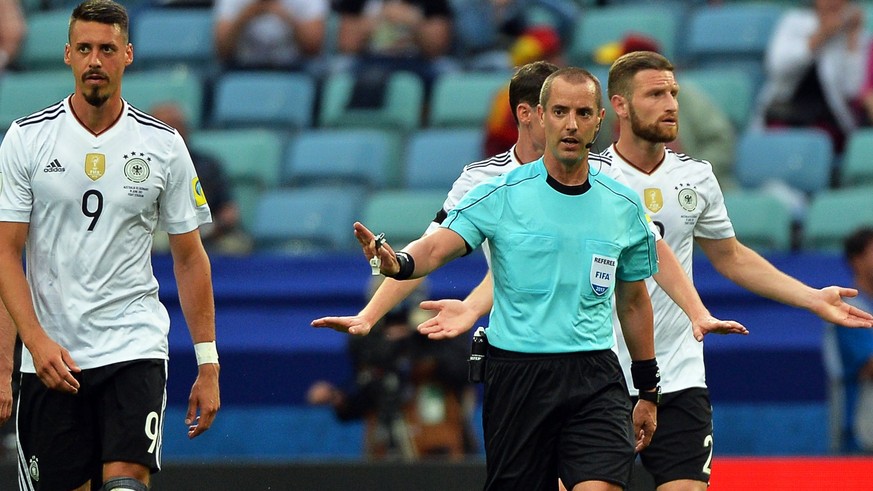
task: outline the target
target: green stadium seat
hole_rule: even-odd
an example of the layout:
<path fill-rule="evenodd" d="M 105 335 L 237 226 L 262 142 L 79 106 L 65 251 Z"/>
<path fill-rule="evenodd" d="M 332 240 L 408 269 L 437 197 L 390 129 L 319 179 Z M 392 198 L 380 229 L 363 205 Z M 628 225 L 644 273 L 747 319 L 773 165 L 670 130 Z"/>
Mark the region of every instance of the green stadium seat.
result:
<path fill-rule="evenodd" d="M 60 10 L 38 11 L 32 12 L 26 15 L 27 31 L 18 59 L 19 64 L 26 70 L 68 70 L 64 60 L 65 45 L 68 40 L 68 28 L 71 10 L 61 9 Z"/>
<path fill-rule="evenodd" d="M 801 128 L 781 128 L 759 131 L 748 131 L 741 136 L 736 152 L 735 173 L 738 183 L 745 188 L 755 188 L 764 184 L 771 180 L 781 181 L 796 189 L 808 193 L 813 193 L 829 188 L 834 161 L 832 144 L 828 135 L 821 130 Z"/>
<path fill-rule="evenodd" d="M 756 92 L 751 75 L 744 71 L 737 68 L 702 68 L 698 69 L 686 70 L 676 73 L 677 80 L 681 87 L 683 83 L 688 82 L 694 84 L 710 98 L 715 105 L 722 109 L 732 123 L 735 129 L 741 132 L 746 128 L 756 96 Z M 680 90 L 680 106 L 681 104 L 681 89 Z"/>
<path fill-rule="evenodd" d="M 213 11 L 208 8 L 168 8 L 152 7 L 144 10 L 131 17 L 131 41 L 134 46 L 135 60 L 131 66 L 134 70 L 143 69 L 162 69 L 180 64 L 199 73 L 208 72 L 218 67 L 216 56 L 213 45 Z"/>
<path fill-rule="evenodd" d="M 275 126 L 294 130 L 311 126 L 315 103 L 316 84 L 312 77 L 304 73 L 297 73 L 246 71 L 235 71 L 222 74 L 215 83 L 215 92 L 211 119 L 213 125 L 218 127 Z"/>
<path fill-rule="evenodd" d="M 5 131 L 14 120 L 24 117 L 59 101 L 73 92 L 74 88 L 74 80 L 69 70 L 62 70 L 58 71 L 7 72 L 0 79 L 0 130 Z"/>
<path fill-rule="evenodd" d="M 445 201 L 448 189 L 444 191 L 434 190 L 385 190 L 372 193 L 364 206 L 362 222 L 370 229 L 384 232 L 389 242 L 395 249 L 402 247 L 421 236 L 433 220 Z"/>
<path fill-rule="evenodd" d="M 680 10 L 674 5 L 651 4 L 617 5 L 586 10 L 577 24 L 569 47 L 566 54 L 570 62 L 582 66 L 588 66 L 594 63 L 594 54 L 597 49 L 606 44 L 621 41 L 626 35 L 634 33 L 646 35 L 658 42 L 662 54 L 672 60 L 676 54 L 676 34 L 680 29 Z"/>
<path fill-rule="evenodd" d="M 840 168 L 840 186 L 849 187 L 873 184 L 873 129 L 866 128 L 857 129 L 850 135 Z"/>
<path fill-rule="evenodd" d="M 834 252 L 838 252 L 842 250 L 844 239 L 857 228 L 863 225 L 873 226 L 873 186 L 860 186 L 853 188 L 821 191 L 814 196 L 804 221 L 802 246 L 804 250 L 814 250 Z"/>
<path fill-rule="evenodd" d="M 407 142 L 404 167 L 404 189 L 428 189 L 437 190 L 447 193 L 466 165 L 483 158 L 483 131 L 480 126 L 472 128 L 441 128 L 422 130 L 412 135 Z"/>
<path fill-rule="evenodd" d="M 348 107 L 352 101 L 355 87 L 355 77 L 350 73 L 343 72 L 330 75 L 324 83 L 320 102 L 319 125 L 323 127 L 365 127 L 369 128 L 378 127 L 407 132 L 420 127 L 422 110 L 424 99 L 424 84 L 417 75 L 401 71 L 390 74 L 386 83 L 383 104 L 379 107 L 368 108 L 362 107 Z"/>
<path fill-rule="evenodd" d="M 172 101 L 178 103 L 182 108 L 192 129 L 200 128 L 203 121 L 203 107 L 204 103 L 203 82 L 197 74 L 185 69 L 176 69 L 168 71 L 138 71 L 125 74 L 122 91 L 122 95 L 128 102 L 144 112 L 148 112 L 151 107 L 159 103 Z"/>
<path fill-rule="evenodd" d="M 499 71 L 491 72 L 449 73 L 439 76 L 434 83 L 430 100 L 430 110 L 428 120 L 428 127 L 483 127 L 490 111 L 495 94 L 510 80 L 511 74 Z"/>
<path fill-rule="evenodd" d="M 725 203 L 737 237 L 742 243 L 760 253 L 779 252 L 789 251 L 792 247 L 792 239 L 793 221 L 790 209 L 787 205 L 774 196 L 763 191 L 749 190 L 731 190 L 724 193 Z"/>

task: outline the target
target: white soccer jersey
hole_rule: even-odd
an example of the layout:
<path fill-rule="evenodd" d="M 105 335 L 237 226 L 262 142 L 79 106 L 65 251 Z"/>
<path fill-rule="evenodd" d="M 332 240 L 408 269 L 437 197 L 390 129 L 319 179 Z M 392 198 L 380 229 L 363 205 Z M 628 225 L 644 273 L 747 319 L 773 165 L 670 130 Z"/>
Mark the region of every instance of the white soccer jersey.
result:
<path fill-rule="evenodd" d="M 151 267 L 151 246 L 156 227 L 173 234 L 189 232 L 210 221 L 210 212 L 184 142 L 174 129 L 125 103 L 117 123 L 97 136 L 83 126 L 70 109 L 69 98 L 11 124 L 0 147 L 0 221 L 29 223 L 26 251 L 27 276 L 38 319 L 49 336 L 69 351 L 78 365 L 86 369 L 134 359 L 168 359 L 169 316 L 158 298 L 158 284 Z M 35 369 L 29 352 L 24 349 L 21 371 L 33 373 Z"/>
<path fill-rule="evenodd" d="M 442 221 L 468 191 L 477 185 L 490 179 L 511 171 L 523 164 L 518 160 L 514 145 L 507 151 L 493 156 L 487 159 L 471 163 L 465 166 L 461 174 L 454 183 L 445 200 L 441 211 L 437 214 L 437 218 L 426 229 L 427 234 L 439 227 Z M 611 165 L 609 161 L 598 154 L 590 153 L 589 158 L 590 173 L 604 172 L 610 177 L 626 185 L 620 169 Z M 482 246 L 487 260 L 490 266 L 490 251 L 487 239 Z"/>
<path fill-rule="evenodd" d="M 646 173 L 624 160 L 612 145 L 601 154 L 611 161 L 613 167 L 620 168 L 627 184 L 639 194 L 647 212 L 658 227 L 688 276 L 692 278 L 692 259 L 694 237 L 713 239 L 729 238 L 735 235 L 724 204 L 723 194 L 708 162 L 694 159 L 667 149 L 664 159 L 652 173 Z M 646 280 L 654 312 L 654 329 L 655 349 L 660 369 L 662 392 L 673 392 L 693 387 L 705 387 L 705 372 L 703 356 L 703 344 L 694 339 L 690 321 L 685 314 L 650 277 Z M 631 359 L 617 321 L 615 321 L 618 353 L 631 393 L 636 394 L 630 372 Z"/>

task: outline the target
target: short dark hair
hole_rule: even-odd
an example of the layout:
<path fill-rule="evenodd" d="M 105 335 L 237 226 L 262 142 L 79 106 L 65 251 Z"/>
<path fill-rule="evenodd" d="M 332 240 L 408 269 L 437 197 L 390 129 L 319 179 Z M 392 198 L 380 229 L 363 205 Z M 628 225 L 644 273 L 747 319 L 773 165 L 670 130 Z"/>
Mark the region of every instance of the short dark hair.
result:
<path fill-rule="evenodd" d="M 585 69 L 577 67 L 566 67 L 560 69 L 548 76 L 543 85 L 540 94 L 539 103 L 545 107 L 551 93 L 552 84 L 555 79 L 562 78 L 574 83 L 579 83 L 588 80 L 593 82 L 595 86 L 595 102 L 598 112 L 602 107 L 602 91 L 600 81 L 592 73 Z"/>
<path fill-rule="evenodd" d="M 870 245 L 873 244 L 873 227 L 867 226 L 863 226 L 857 229 L 844 240 L 844 253 L 846 260 L 850 261 L 863 254 Z"/>
<path fill-rule="evenodd" d="M 540 92 L 543 84 L 547 77 L 559 69 L 558 65 L 544 61 L 536 61 L 520 66 L 511 79 L 509 86 L 509 102 L 512 113 L 517 125 L 519 124 L 516 108 L 522 103 L 526 103 L 535 108 L 539 102 Z"/>
<path fill-rule="evenodd" d="M 126 42 L 129 38 L 129 16 L 124 6 L 112 0 L 86 0 L 75 7 L 71 15 L 68 32 L 68 41 L 75 21 L 90 21 L 117 26 L 121 32 Z"/>
<path fill-rule="evenodd" d="M 608 97 L 619 95 L 629 99 L 632 94 L 632 80 L 637 73 L 644 70 L 674 71 L 674 67 L 670 61 L 661 54 L 651 51 L 635 51 L 626 54 L 620 57 L 614 62 L 610 68 L 608 76 Z"/>

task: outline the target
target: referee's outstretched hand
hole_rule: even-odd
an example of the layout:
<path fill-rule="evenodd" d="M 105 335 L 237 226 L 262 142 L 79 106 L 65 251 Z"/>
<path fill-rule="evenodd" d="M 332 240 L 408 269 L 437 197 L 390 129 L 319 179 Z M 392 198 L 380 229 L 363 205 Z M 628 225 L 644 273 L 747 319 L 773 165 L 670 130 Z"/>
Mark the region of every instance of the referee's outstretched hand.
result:
<path fill-rule="evenodd" d="M 657 407 L 653 402 L 642 400 L 638 400 L 633 411 L 633 417 L 635 444 L 635 451 L 639 452 L 646 448 L 651 442 L 652 438 L 657 426 Z"/>

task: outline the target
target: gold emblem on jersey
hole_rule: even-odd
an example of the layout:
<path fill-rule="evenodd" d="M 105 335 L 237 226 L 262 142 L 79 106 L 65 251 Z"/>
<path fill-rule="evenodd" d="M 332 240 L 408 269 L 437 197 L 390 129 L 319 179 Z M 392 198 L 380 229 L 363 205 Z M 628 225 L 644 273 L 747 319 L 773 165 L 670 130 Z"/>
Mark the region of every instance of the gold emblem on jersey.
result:
<path fill-rule="evenodd" d="M 196 177 L 191 181 L 192 190 L 193 198 L 194 196 L 196 206 L 202 206 L 207 204 L 207 201 L 198 177 Z"/>
<path fill-rule="evenodd" d="M 84 169 L 87 176 L 93 181 L 95 181 L 102 177 L 105 173 L 105 165 L 106 159 L 104 154 L 94 153 L 88 153 L 85 158 Z"/>
<path fill-rule="evenodd" d="M 644 203 L 645 207 L 653 213 L 657 213 L 659 211 L 663 208 L 663 198 L 661 190 L 658 188 L 646 188 L 643 193 L 644 199 Z"/>

